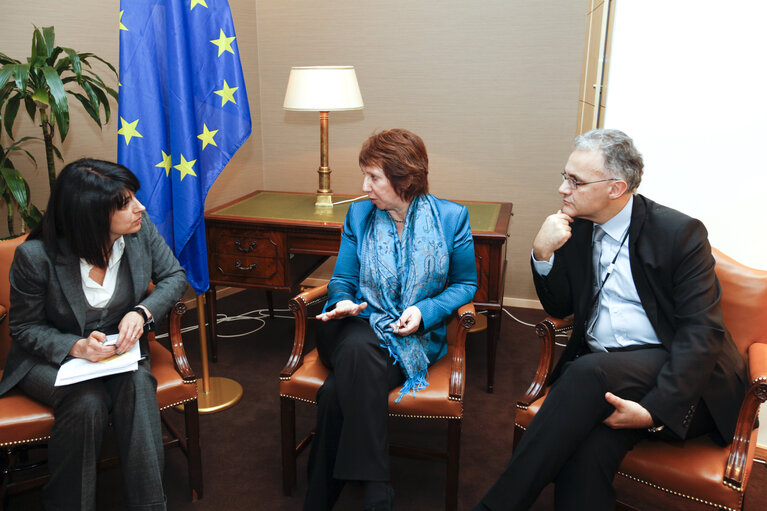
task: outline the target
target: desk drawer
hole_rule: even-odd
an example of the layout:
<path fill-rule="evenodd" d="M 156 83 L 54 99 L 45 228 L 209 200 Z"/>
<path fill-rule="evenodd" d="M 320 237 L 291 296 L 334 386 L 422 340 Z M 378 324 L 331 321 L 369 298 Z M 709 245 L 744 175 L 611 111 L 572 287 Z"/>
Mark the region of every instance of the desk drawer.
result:
<path fill-rule="evenodd" d="M 283 285 L 283 277 L 284 269 L 281 259 L 254 257 L 247 255 L 235 255 L 215 253 L 210 255 L 213 263 L 211 270 L 211 278 L 236 284 Z"/>
<path fill-rule="evenodd" d="M 220 254 L 227 254 L 239 256 L 254 257 L 279 258 L 283 257 L 282 242 L 280 233 L 246 229 L 211 228 L 207 245 Z"/>

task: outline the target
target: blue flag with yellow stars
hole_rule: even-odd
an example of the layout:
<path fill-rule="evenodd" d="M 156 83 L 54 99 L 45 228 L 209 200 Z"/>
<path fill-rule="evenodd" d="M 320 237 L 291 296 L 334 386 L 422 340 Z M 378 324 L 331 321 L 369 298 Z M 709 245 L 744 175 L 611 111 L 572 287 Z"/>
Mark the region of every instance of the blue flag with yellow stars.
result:
<path fill-rule="evenodd" d="M 133 171 L 140 180 L 138 198 L 147 208 L 149 215 L 187 272 L 187 279 L 199 295 L 209 288 L 204 221 L 204 204 L 209 188 L 237 150 L 251 133 L 251 118 L 231 13 L 227 0 L 121 0 L 120 23 L 120 65 L 118 162 Z"/>

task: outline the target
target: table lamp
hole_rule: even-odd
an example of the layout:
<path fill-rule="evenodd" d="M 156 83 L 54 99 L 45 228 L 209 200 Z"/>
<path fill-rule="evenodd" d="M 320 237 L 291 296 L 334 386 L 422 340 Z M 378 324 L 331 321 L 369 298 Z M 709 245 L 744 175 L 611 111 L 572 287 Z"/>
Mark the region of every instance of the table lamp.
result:
<path fill-rule="evenodd" d="M 290 73 L 283 108 L 287 110 L 300 111 L 320 111 L 320 143 L 321 151 L 320 166 L 318 170 L 319 182 L 315 206 L 320 207 L 332 207 L 332 191 L 330 187 L 330 176 L 331 170 L 328 165 L 328 116 L 330 111 L 361 110 L 364 106 L 353 66 L 316 66 L 312 67 L 292 67 Z"/>

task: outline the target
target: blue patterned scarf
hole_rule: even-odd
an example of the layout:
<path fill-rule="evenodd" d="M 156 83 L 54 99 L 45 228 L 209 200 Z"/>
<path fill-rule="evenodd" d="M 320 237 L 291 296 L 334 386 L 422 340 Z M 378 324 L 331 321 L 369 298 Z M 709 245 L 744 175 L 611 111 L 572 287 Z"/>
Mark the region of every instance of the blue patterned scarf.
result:
<path fill-rule="evenodd" d="M 362 239 L 360 258 L 360 290 L 371 308 L 370 325 L 396 362 L 400 363 L 407 377 L 397 401 L 410 391 L 420 390 L 428 386 L 428 359 L 426 350 L 432 336 L 428 332 L 420 335 L 416 333 L 406 336 L 395 335 L 390 325 L 398 320 L 406 308 L 424 299 L 435 296 L 446 287 L 449 265 L 449 255 L 442 226 L 433 195 L 420 195 L 411 202 L 400 238 L 396 226 L 388 212 L 376 209 Z"/>

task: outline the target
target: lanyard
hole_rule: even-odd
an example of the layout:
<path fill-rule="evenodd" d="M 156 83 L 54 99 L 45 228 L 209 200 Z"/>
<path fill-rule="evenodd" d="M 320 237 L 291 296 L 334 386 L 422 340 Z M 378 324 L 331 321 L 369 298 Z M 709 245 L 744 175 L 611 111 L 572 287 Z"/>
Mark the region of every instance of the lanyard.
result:
<path fill-rule="evenodd" d="M 616 253 L 611 262 L 607 267 L 606 274 L 602 282 L 599 287 L 596 291 L 591 300 L 589 308 L 593 307 L 596 300 L 615 267 L 615 263 L 626 240 L 628 236 L 629 232 L 629 228 L 627 228 Z M 592 271 L 596 271 L 595 269 Z"/>

